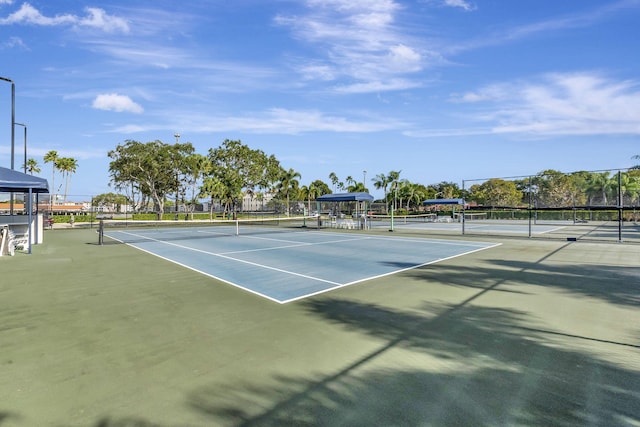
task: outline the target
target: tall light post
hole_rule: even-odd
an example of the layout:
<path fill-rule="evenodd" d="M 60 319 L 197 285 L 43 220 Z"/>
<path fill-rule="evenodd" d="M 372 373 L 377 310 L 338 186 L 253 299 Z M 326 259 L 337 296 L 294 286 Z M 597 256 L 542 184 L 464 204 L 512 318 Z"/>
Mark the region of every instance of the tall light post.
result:
<path fill-rule="evenodd" d="M 24 129 L 24 164 L 23 166 L 25 175 L 27 172 L 27 125 L 25 124 L 14 122 L 14 124 L 18 126 L 22 126 Z"/>
<path fill-rule="evenodd" d="M 365 170 L 363 170 L 363 188 L 365 192 L 366 190 L 366 177 L 367 171 Z"/>
<path fill-rule="evenodd" d="M 15 169 L 14 168 L 15 138 L 15 84 L 13 80 L 5 77 L 0 77 L 0 81 L 1 80 L 11 83 L 11 161 L 10 159 L 11 170 Z M 14 215 L 14 195 L 12 191 L 10 194 L 10 215 Z"/>
<path fill-rule="evenodd" d="M 14 168 L 14 164 L 15 142 L 15 84 L 13 80 L 5 77 L 0 77 L 0 81 L 1 80 L 11 83 L 11 158 L 10 163 L 12 171 Z"/>

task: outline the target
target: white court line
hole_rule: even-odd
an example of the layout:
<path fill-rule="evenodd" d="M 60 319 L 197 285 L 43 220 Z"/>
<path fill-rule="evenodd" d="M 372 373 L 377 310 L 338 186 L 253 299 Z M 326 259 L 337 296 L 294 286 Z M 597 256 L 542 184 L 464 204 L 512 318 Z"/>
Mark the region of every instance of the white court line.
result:
<path fill-rule="evenodd" d="M 231 257 L 220 253 L 216 253 L 186 246 L 157 239 L 133 233 L 120 231 L 122 233 L 160 243 L 192 251 L 214 256 L 246 264 L 295 276 L 335 285 L 340 285 L 340 283 L 307 275 L 269 266 Z M 132 246 L 138 248 L 134 244 L 126 243 Z"/>
<path fill-rule="evenodd" d="M 294 243 L 290 245 L 273 247 L 269 248 L 250 249 L 237 251 L 223 252 L 220 254 L 238 254 L 256 252 L 264 251 L 268 251 L 291 248 L 295 247 L 310 246 L 317 246 L 329 244 L 346 242 L 366 240 L 370 240 L 370 237 L 362 237 L 364 238 L 350 239 L 343 239 L 330 241 L 320 242 L 304 242 Z M 272 240 L 270 239 L 264 239 L 267 240 Z"/>
<path fill-rule="evenodd" d="M 107 236 L 142 251 L 207 276 L 280 304 L 285 304 L 366 281 L 387 276 L 458 257 L 499 246 L 500 243 L 458 242 L 436 239 L 427 239 L 396 237 L 379 237 L 367 234 L 366 237 L 342 239 L 330 242 L 308 243 L 290 246 L 290 247 L 299 246 L 321 245 L 321 244 L 373 239 L 380 240 L 396 240 L 418 242 L 434 242 L 445 245 L 464 246 L 478 248 L 447 257 L 441 258 L 374 276 L 362 278 L 348 283 L 340 283 L 273 267 L 239 259 L 224 255 L 161 240 L 130 232 L 116 231 L 117 232 L 172 246 L 247 264 L 286 274 L 334 285 L 328 288 L 286 300 L 279 300 L 268 295 L 195 268 L 172 259 L 115 238 L 109 235 Z M 229 253 L 238 253 L 251 252 L 255 250 L 248 250 Z M 280 249 L 278 248 L 267 248 L 265 250 Z M 323 233 L 335 235 L 336 234 L 335 233 Z"/>
<path fill-rule="evenodd" d="M 500 242 L 489 246 L 476 249 L 466 252 L 446 257 L 433 260 L 423 263 L 378 275 L 360 279 L 347 283 L 342 284 L 336 287 L 319 291 L 283 301 L 280 303 L 284 304 L 306 298 L 349 286 L 366 281 L 388 276 L 413 269 L 432 264 L 451 259 L 487 249 L 503 245 Z"/>

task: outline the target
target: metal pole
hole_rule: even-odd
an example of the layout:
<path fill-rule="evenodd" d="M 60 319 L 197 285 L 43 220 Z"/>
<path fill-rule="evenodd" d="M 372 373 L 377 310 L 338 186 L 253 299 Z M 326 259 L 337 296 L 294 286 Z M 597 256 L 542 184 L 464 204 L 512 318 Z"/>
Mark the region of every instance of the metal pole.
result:
<path fill-rule="evenodd" d="M 16 122 L 13 124 L 24 127 L 24 161 L 23 168 L 25 175 L 27 172 L 27 125 L 22 123 L 18 123 Z"/>
<path fill-rule="evenodd" d="M 529 227 L 528 233 L 528 237 L 531 238 L 532 236 L 532 179 L 530 175 L 529 178 L 529 185 L 528 192 L 529 192 L 528 199 L 528 204 L 529 218 L 528 224 L 529 222 L 528 229 Z"/>
<path fill-rule="evenodd" d="M 0 81 L 1 80 L 11 83 L 11 158 L 10 162 L 11 170 L 14 170 L 14 163 L 15 141 L 15 84 L 13 80 L 5 77 L 0 77 Z M 13 215 L 14 211 L 14 194 L 12 191 L 10 194 L 10 215 Z"/>
<path fill-rule="evenodd" d="M 465 233 L 465 205 L 466 203 L 463 198 L 463 200 L 461 212 L 461 223 L 462 235 L 466 234 Z M 462 190 L 463 196 L 465 193 L 465 182 L 463 179 L 462 184 Z"/>
<path fill-rule="evenodd" d="M 28 203 L 25 203 L 25 208 L 28 209 L 28 254 L 32 254 L 33 226 L 32 222 L 33 220 L 32 209 L 32 205 L 31 207 L 32 201 L 33 190 L 30 186 L 28 194 L 29 198 Z M 37 224 L 36 227 L 37 229 Z"/>
<path fill-rule="evenodd" d="M 618 171 L 618 238 L 619 242 L 623 242 L 622 233 L 623 210 L 622 188 L 621 171 Z"/>
<path fill-rule="evenodd" d="M 389 231 L 393 232 L 394 230 L 394 213 L 396 201 L 397 193 L 397 182 L 394 182 L 394 198 L 393 203 L 391 207 L 391 226 Z"/>

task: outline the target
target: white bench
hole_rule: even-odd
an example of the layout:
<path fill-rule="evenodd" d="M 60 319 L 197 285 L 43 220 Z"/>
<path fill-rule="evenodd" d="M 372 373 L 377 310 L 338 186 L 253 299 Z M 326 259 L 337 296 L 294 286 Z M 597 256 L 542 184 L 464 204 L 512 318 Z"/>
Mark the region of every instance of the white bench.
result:
<path fill-rule="evenodd" d="M 28 229 L 21 233 L 17 233 L 7 226 L 3 226 L 1 231 L 0 240 L 0 256 L 5 249 L 8 255 L 13 256 L 16 250 L 24 250 L 28 249 L 29 242 Z"/>

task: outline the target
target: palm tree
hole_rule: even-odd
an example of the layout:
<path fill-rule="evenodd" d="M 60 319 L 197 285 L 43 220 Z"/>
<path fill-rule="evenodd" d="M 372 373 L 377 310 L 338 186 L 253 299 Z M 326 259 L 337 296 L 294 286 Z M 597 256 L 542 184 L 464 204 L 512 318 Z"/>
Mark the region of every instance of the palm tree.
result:
<path fill-rule="evenodd" d="M 299 183 L 296 178 L 301 178 L 301 174 L 291 168 L 287 171 L 283 170 L 280 179 L 279 183 L 277 185 L 277 189 L 279 193 L 285 195 L 287 203 L 287 215 L 291 214 L 290 213 L 290 195 L 292 191 L 297 191 Z"/>
<path fill-rule="evenodd" d="M 307 186 L 302 186 L 300 190 L 301 195 L 303 199 L 307 198 L 307 214 L 310 215 L 311 213 L 311 199 L 315 199 L 321 195 L 322 191 L 322 187 L 318 185 L 318 181 L 314 181 Z"/>
<path fill-rule="evenodd" d="M 348 175 L 345 179 L 345 181 L 347 185 L 347 191 L 351 191 L 349 189 L 349 187 L 352 187 L 356 182 L 353 177 L 349 176 Z"/>
<path fill-rule="evenodd" d="M 398 184 L 399 178 L 401 171 L 390 171 L 387 176 L 387 180 L 388 182 L 391 186 L 391 190 L 396 192 L 397 195 Z M 393 201 L 393 205 L 394 211 L 396 207 L 395 205 L 396 201 L 394 196 Z"/>
<path fill-rule="evenodd" d="M 594 173 L 588 178 L 587 183 L 587 192 L 589 199 L 589 204 L 593 204 L 593 197 L 596 195 L 600 195 L 602 198 L 602 204 L 606 206 L 608 202 L 607 196 L 611 189 L 612 184 L 612 180 L 608 172 L 604 172 L 600 173 Z"/>
<path fill-rule="evenodd" d="M 55 196 L 55 172 L 58 168 L 57 166 L 59 157 L 57 151 L 53 150 L 49 150 L 44 156 L 44 163 L 52 163 L 52 189 L 54 192 L 54 194 L 50 194 L 50 210 L 52 210 L 53 201 Z"/>
<path fill-rule="evenodd" d="M 77 161 L 78 160 L 70 157 L 63 158 L 59 158 L 57 168 L 62 172 L 63 178 L 65 182 L 65 189 L 63 199 L 64 202 L 66 202 L 68 192 L 68 188 L 71 174 L 75 173 L 78 165 Z"/>
<path fill-rule="evenodd" d="M 210 219 L 213 219 L 214 200 L 218 199 L 221 203 L 225 196 L 226 192 L 226 188 L 224 184 L 220 179 L 209 176 L 205 177 L 198 196 L 201 198 L 210 197 Z M 226 206 L 225 211 L 226 213 Z"/>
<path fill-rule="evenodd" d="M 32 158 L 28 158 L 26 165 L 22 166 L 32 175 L 35 173 L 40 173 L 41 171 L 38 164 L 36 160 Z"/>
<path fill-rule="evenodd" d="M 334 193 L 337 187 L 339 182 L 339 178 L 337 176 L 334 172 L 331 172 L 329 175 L 329 179 L 331 180 L 333 188 Z"/>
<path fill-rule="evenodd" d="M 374 183 L 374 187 L 378 190 L 382 188 L 384 192 L 384 199 L 386 202 L 387 198 L 387 189 L 390 182 L 387 175 L 383 174 L 377 174 L 372 180 Z M 385 203 L 385 210 L 386 210 L 385 214 L 388 214 L 388 205 L 389 204 Z"/>
<path fill-rule="evenodd" d="M 630 168 L 630 169 L 639 170 L 640 168 L 640 163 L 639 165 L 635 165 Z M 640 155 L 636 155 L 631 157 L 635 160 L 640 160 Z"/>

